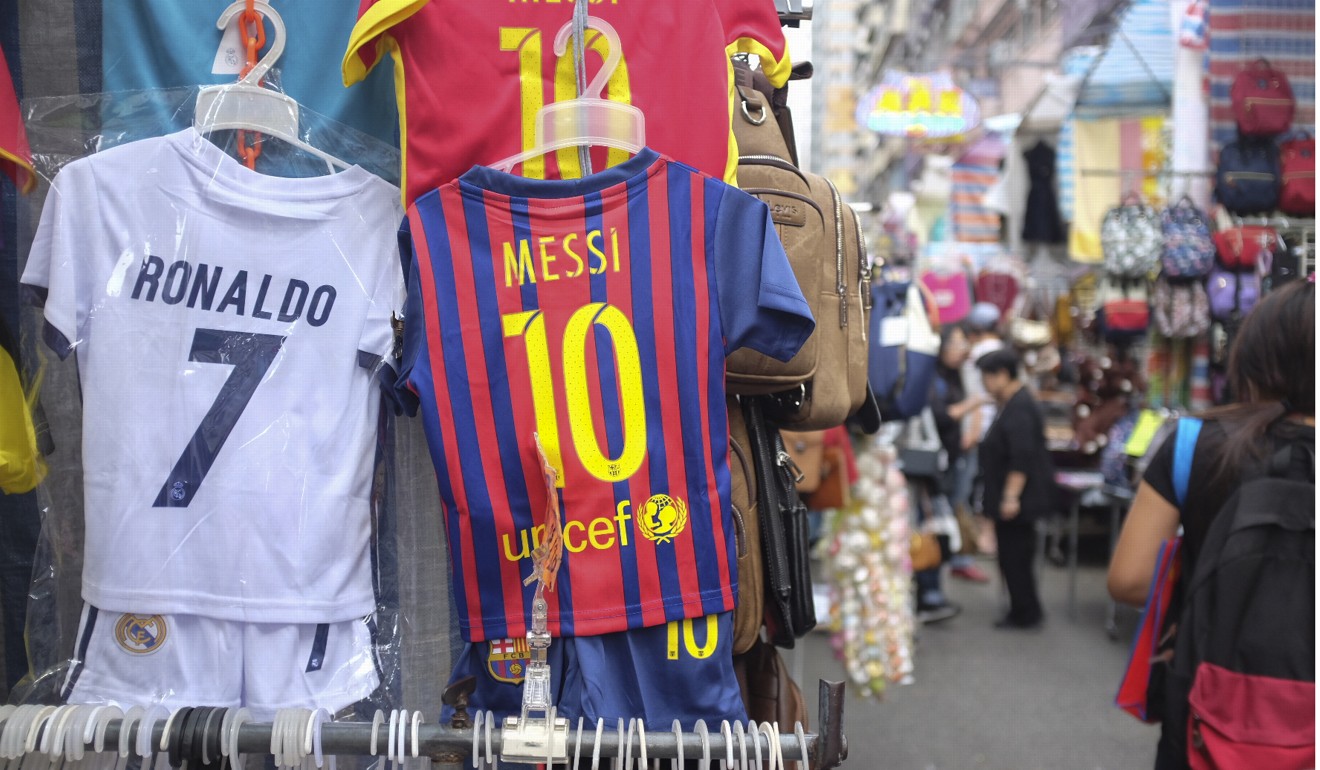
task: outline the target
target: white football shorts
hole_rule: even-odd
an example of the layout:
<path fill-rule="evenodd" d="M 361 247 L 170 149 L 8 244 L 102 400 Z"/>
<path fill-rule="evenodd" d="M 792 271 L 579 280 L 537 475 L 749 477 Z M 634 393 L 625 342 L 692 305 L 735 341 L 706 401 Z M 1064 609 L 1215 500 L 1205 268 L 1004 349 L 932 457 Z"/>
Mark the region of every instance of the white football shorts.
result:
<path fill-rule="evenodd" d="M 73 660 L 62 691 L 68 703 L 89 704 L 112 703 L 125 708 L 135 705 L 249 707 L 255 720 L 271 720 L 276 710 L 286 708 L 327 708 L 332 714 L 372 694 L 380 681 L 369 620 L 361 619 L 325 624 L 244 623 L 190 615 L 146 615 L 106 612 L 85 603 Z"/>

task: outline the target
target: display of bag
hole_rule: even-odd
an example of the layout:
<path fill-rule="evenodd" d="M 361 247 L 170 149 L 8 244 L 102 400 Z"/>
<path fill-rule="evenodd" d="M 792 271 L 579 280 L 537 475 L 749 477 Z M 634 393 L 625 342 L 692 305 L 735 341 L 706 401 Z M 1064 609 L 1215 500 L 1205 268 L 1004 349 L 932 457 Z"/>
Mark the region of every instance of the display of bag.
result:
<path fill-rule="evenodd" d="M 1162 275 L 1169 278 L 1204 278 L 1213 267 L 1216 250 L 1207 218 L 1187 195 L 1164 211 L 1161 220 L 1163 239 L 1163 250 L 1161 260 Z"/>
<path fill-rule="evenodd" d="M 925 299 L 917 283 L 889 282 L 873 287 L 874 306 L 870 326 L 870 381 L 884 420 L 902 420 L 917 416 L 927 404 L 930 386 L 935 374 L 940 341 L 928 315 Z"/>
<path fill-rule="evenodd" d="M 1254 269 L 1237 271 L 1217 267 L 1208 279 L 1206 288 L 1211 317 L 1216 320 L 1235 325 L 1253 309 L 1260 296 L 1260 279 Z"/>
<path fill-rule="evenodd" d="M 799 479 L 796 484 L 798 492 L 803 495 L 814 492 L 818 489 L 827 470 L 824 464 L 824 431 L 816 431 L 798 432 L 781 430 L 781 436 L 790 458 L 798 469 Z"/>
<path fill-rule="evenodd" d="M 910 548 L 911 567 L 914 573 L 932 569 L 939 567 L 942 562 L 942 554 L 938 539 L 934 534 L 918 532 L 914 532 L 911 537 Z"/>
<path fill-rule="evenodd" d="M 975 288 L 975 301 L 980 302 L 988 302 L 998 308 L 1002 317 L 1008 316 L 1016 301 L 1020 292 L 1020 285 L 1017 277 L 1012 273 L 996 270 L 983 270 L 976 279 Z"/>
<path fill-rule="evenodd" d="M 1148 330 L 1150 311 L 1146 279 L 1123 279 L 1107 278 L 1104 284 L 1098 322 L 1103 335 L 1108 342 L 1125 343 L 1144 336 Z"/>
<path fill-rule="evenodd" d="M 821 481 L 817 489 L 803 498 L 809 510 L 816 511 L 835 510 L 842 509 L 851 503 L 851 496 L 847 461 L 844 450 L 837 446 L 827 446 L 824 450 L 822 467 L 824 471 Z"/>
<path fill-rule="evenodd" d="M 1216 177 L 1215 195 L 1218 201 L 1231 213 L 1244 216 L 1272 212 L 1278 204 L 1281 181 L 1281 172 L 1278 148 L 1272 140 L 1241 138 L 1228 144 L 1221 150 Z"/>
<path fill-rule="evenodd" d="M 811 304 L 817 326 L 810 337 L 819 341 L 820 360 L 816 372 L 802 385 L 777 394 L 767 404 L 767 414 L 781 427 L 796 430 L 820 430 L 839 426 L 861 409 L 867 398 L 867 369 L 869 350 L 866 337 L 868 318 L 871 308 L 869 259 L 865 253 L 865 242 L 856 213 L 846 204 L 832 182 L 816 175 L 808 175 L 813 193 L 827 206 L 827 221 L 834 235 L 830 242 L 833 260 L 828 266 L 817 301 Z"/>
<path fill-rule="evenodd" d="M 1258 137 L 1272 137 L 1285 133 L 1290 129 L 1296 109 L 1296 100 L 1286 75 L 1280 70 L 1271 66 L 1266 59 L 1261 58 L 1249 65 L 1236 75 L 1230 89 L 1231 104 L 1238 130 L 1243 136 Z"/>
<path fill-rule="evenodd" d="M 1255 269 L 1263 256 L 1278 244 L 1278 235 L 1272 228 L 1260 226 L 1245 226 L 1221 231 L 1213 235 L 1220 264 L 1229 270 L 1248 270 Z"/>
<path fill-rule="evenodd" d="M 862 406 L 866 397 L 866 320 L 870 305 L 870 268 L 859 220 L 829 180 L 800 171 L 790 160 L 791 152 L 778 120 L 770 120 L 778 90 L 740 61 L 733 61 L 739 105 L 732 124 L 739 149 L 739 182 L 742 189 L 766 202 L 802 292 L 811 307 L 817 327 L 796 356 L 785 363 L 747 349 L 736 351 L 725 361 L 728 391 L 746 395 L 781 394 L 765 407 L 778 425 L 795 430 L 817 430 L 841 425 Z"/>
<path fill-rule="evenodd" d="M 1104 267 L 1107 274 L 1116 278 L 1133 279 L 1151 277 L 1158 268 L 1163 248 L 1163 235 L 1160 217 L 1155 210 L 1141 202 L 1136 196 L 1129 196 L 1123 203 L 1107 212 L 1101 224 L 1101 242 L 1104 258 Z"/>
<path fill-rule="evenodd" d="M 1284 142 L 1280 146 L 1282 181 L 1278 207 L 1283 213 L 1293 216 L 1314 217 L 1316 206 L 1315 168 L 1315 140 L 1308 135 L 1304 138 L 1294 139 Z"/>
<path fill-rule="evenodd" d="M 739 148 L 738 176 L 740 188 L 765 202 L 801 290 L 819 324 L 819 300 L 827 267 L 834 262 L 834 228 L 827 229 L 827 213 L 814 198 L 809 181 L 790 159 L 791 154 L 777 120 L 771 119 L 771 100 L 754 87 L 753 72 L 743 63 L 735 62 L 734 70 L 741 109 L 735 112 L 732 129 Z M 789 389 L 806 383 L 815 373 L 820 353 L 820 337 L 813 333 L 789 362 L 782 362 L 749 349 L 739 349 L 726 359 L 726 385 L 729 392 L 747 395 L 765 394 Z"/>
<path fill-rule="evenodd" d="M 1162 277 L 1156 281 L 1151 310 L 1156 329 L 1160 335 L 1169 338 L 1194 338 L 1208 331 L 1211 320 L 1208 295 L 1205 286 L 1200 279 L 1179 280 Z"/>
<path fill-rule="evenodd" d="M 972 294 L 967 275 L 958 268 L 946 271 L 926 270 L 918 278 L 929 291 L 937 304 L 940 324 L 952 324 L 963 320 L 970 312 L 972 305 Z"/>
<path fill-rule="evenodd" d="M 751 397 L 741 399 L 757 481 L 757 497 L 766 588 L 765 628 L 771 642 L 778 646 L 790 648 L 816 624 L 809 556 L 809 531 L 806 507 L 797 493 L 795 473 L 779 432 L 769 422 L 762 406 L 766 397 Z"/>
<path fill-rule="evenodd" d="M 733 651 L 735 655 L 747 651 L 760 637 L 760 631 L 764 623 L 765 601 L 764 567 L 759 508 L 757 498 L 758 486 L 751 445 L 741 404 L 736 396 L 726 396 L 730 438 L 730 494 L 737 533 L 737 551 L 738 587 L 733 622 Z"/>
<path fill-rule="evenodd" d="M 805 731 L 808 726 L 807 704 L 799 687 L 789 674 L 788 667 L 778 650 L 771 644 L 759 639 L 744 653 L 735 655 L 733 659 L 733 668 L 749 719 L 759 724 L 774 723 L 783 726 L 791 726 L 801 722 Z"/>
<path fill-rule="evenodd" d="M 910 419 L 897 443 L 899 466 L 906 477 L 939 480 L 948 468 L 948 456 L 941 442 L 935 423 L 933 411 L 926 406 L 919 416 Z"/>

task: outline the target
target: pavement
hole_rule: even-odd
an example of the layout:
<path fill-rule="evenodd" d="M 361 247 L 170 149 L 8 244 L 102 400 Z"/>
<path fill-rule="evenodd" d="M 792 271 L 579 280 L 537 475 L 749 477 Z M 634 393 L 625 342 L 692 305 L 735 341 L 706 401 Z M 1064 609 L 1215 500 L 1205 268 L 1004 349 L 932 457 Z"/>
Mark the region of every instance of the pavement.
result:
<path fill-rule="evenodd" d="M 1105 629 L 1107 602 L 1104 569 L 1099 564 L 1080 568 L 1076 620 L 1067 617 L 1067 570 L 1046 564 L 1042 568 L 1040 587 L 1047 617 L 1042 630 L 1032 632 L 995 630 L 991 624 L 1001 613 L 1002 590 L 992 562 L 981 563 L 996 579 L 987 585 L 946 579 L 946 594 L 964 609 L 958 617 L 920 628 L 915 651 L 915 683 L 888 687 L 881 700 L 849 695 L 845 709 L 845 729 L 850 751 L 845 768 L 897 770 L 1141 770 L 1152 767 L 1159 728 L 1142 724 L 1113 705 L 1113 698 L 1124 667 L 1136 621 L 1136 611 L 1119 611 L 1117 640 L 1112 642 Z M 818 679 L 844 679 L 842 667 L 833 655 L 827 634 L 813 632 L 797 650 L 783 653 L 806 691 L 813 723 L 816 713 Z"/>

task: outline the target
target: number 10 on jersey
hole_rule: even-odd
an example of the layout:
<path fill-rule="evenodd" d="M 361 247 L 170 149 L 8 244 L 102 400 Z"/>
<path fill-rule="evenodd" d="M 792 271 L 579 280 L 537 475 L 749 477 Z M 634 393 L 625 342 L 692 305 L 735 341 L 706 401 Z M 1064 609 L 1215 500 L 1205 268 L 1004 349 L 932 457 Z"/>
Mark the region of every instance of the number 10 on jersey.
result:
<path fill-rule="evenodd" d="M 562 341 L 563 394 L 566 402 L 573 448 L 583 467 L 595 478 L 608 482 L 624 481 L 639 469 L 646 453 L 647 431 L 640 358 L 634 330 L 622 311 L 605 303 L 590 303 L 573 312 L 564 330 Z M 522 338 L 525 342 L 537 432 L 548 459 L 558 472 L 557 486 L 564 487 L 564 469 L 556 403 L 557 398 L 550 357 L 550 345 L 543 311 L 535 310 L 503 315 L 504 338 Z M 601 448 L 596 430 L 587 376 L 586 357 L 587 345 L 593 344 L 593 331 L 598 326 L 608 333 L 613 345 L 624 435 L 623 446 L 617 457 L 611 457 Z M 602 392 L 602 398 L 613 398 L 615 394 Z"/>
<path fill-rule="evenodd" d="M 543 82 L 543 31 L 533 27 L 501 27 L 499 44 L 501 52 L 516 52 L 519 64 L 519 81 L 521 112 L 521 151 L 531 151 L 535 145 L 535 118 L 545 103 L 545 90 Z M 576 98 L 578 94 L 572 46 L 564 55 L 556 57 L 554 65 L 554 102 L 560 102 Z M 604 98 L 624 104 L 631 104 L 631 89 L 626 61 L 621 51 L 619 63 L 608 79 Z M 567 148 L 556 151 L 556 159 L 561 179 L 580 178 L 582 174 L 577 148 Z M 607 60 L 610 52 L 607 38 L 596 30 L 588 30 L 585 48 L 598 54 L 602 60 Z M 523 177 L 539 179 L 546 179 L 546 162 L 544 157 L 536 157 L 523 162 Z M 606 166 L 612 167 L 628 159 L 629 155 L 625 150 L 610 148 Z"/>

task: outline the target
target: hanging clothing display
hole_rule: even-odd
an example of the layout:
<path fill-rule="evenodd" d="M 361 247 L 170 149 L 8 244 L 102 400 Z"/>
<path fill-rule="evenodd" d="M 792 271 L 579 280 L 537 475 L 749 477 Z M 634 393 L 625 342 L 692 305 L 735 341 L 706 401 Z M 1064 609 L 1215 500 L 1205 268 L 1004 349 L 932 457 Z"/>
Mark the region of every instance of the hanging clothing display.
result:
<path fill-rule="evenodd" d="M 233 82 L 239 76 L 245 53 L 237 29 L 241 20 L 236 19 L 222 35 L 215 22 L 231 0 L 103 0 L 102 77 L 105 92 L 144 91 Z M 273 0 L 272 7 L 280 13 L 289 31 L 287 45 L 270 79 L 305 107 L 389 144 L 397 142 L 397 124 L 391 67 L 384 66 L 353 88 L 345 89 L 328 58 L 345 44 L 352 26 L 357 0 Z M 156 123 L 164 132 L 182 129 L 191 121 L 191 115 L 162 100 Z"/>
<path fill-rule="evenodd" d="M 1064 243 L 1067 236 L 1061 219 L 1054 184 L 1056 153 L 1050 145 L 1040 140 L 1023 154 L 1030 178 L 1030 186 L 1021 234 L 1023 241 L 1053 244 Z"/>
<path fill-rule="evenodd" d="M 405 203 L 455 178 L 474 164 L 490 164 L 533 147 L 536 115 L 542 106 L 577 96 L 572 52 L 558 48 L 573 6 L 541 3 L 500 3 L 495 5 L 407 0 L 365 0 L 343 61 L 344 83 L 356 83 L 385 57 L 394 58 L 404 157 Z M 647 145 L 720 179 L 733 180 L 737 162 L 730 126 L 731 73 L 727 56 L 738 51 L 756 55 L 773 85 L 784 85 L 790 73 L 787 47 L 772 3 L 755 0 L 693 0 L 683 3 L 646 3 L 629 7 L 593 3 L 591 13 L 613 25 L 624 50 L 611 53 L 602 34 L 588 31 L 589 62 L 618 53 L 621 62 L 606 85 L 609 98 L 637 107 L 651 119 L 647 126 Z M 522 164 L 521 174 L 529 178 L 581 176 L 576 148 Z M 593 169 L 619 164 L 628 155 L 620 150 L 593 150 Z"/>
<path fill-rule="evenodd" d="M 29 192 L 35 186 L 36 178 L 31 166 L 31 155 L 19 105 L 4 52 L 0 49 L 0 170 L 13 181 L 20 191 Z"/>
<path fill-rule="evenodd" d="M 952 167 L 953 192 L 950 210 L 953 240 L 964 242 L 999 242 L 1000 216 L 987 206 L 985 199 L 986 194 L 999 178 L 999 165 L 1004 155 L 1005 146 L 1003 141 L 991 134 L 977 141 Z"/>
<path fill-rule="evenodd" d="M 77 350 L 84 404 L 83 455 L 87 509 L 83 596 L 94 607 L 120 612 L 184 613 L 245 622 L 321 623 L 363 617 L 375 607 L 367 550 L 369 496 L 379 400 L 372 398 L 377 367 L 394 346 L 391 314 L 404 306 L 393 221 L 401 217 L 394 187 L 360 169 L 320 178 L 283 179 L 256 174 L 191 130 L 121 146 L 72 163 L 57 176 L 22 281 L 44 306 L 48 342 L 61 358 Z M 149 567 L 126 555 L 148 542 L 167 543 Z M 324 257 L 352 244 L 353 262 Z M 337 387 L 307 389 L 332 374 Z"/>
<path fill-rule="evenodd" d="M 727 421 L 723 394 L 724 356 L 744 345 L 781 360 L 790 359 L 815 326 L 763 203 L 648 149 L 620 165 L 578 181 L 529 180 L 479 167 L 416 202 L 408 212 L 413 268 L 407 317 L 426 321 L 407 325 L 401 379 L 419 398 L 441 489 L 454 563 L 455 593 L 464 637 L 476 642 L 526 634 L 533 588 L 526 583 L 533 553 L 546 531 L 547 494 L 538 453 L 556 470 L 565 554 L 557 591 L 549 596 L 549 630 L 555 637 L 600 634 L 708 615 L 733 609 L 734 528 L 728 498 Z"/>

